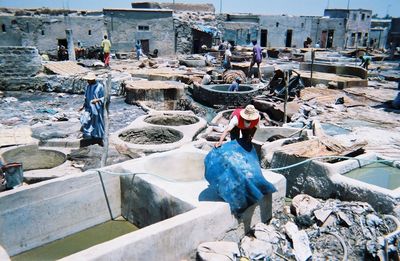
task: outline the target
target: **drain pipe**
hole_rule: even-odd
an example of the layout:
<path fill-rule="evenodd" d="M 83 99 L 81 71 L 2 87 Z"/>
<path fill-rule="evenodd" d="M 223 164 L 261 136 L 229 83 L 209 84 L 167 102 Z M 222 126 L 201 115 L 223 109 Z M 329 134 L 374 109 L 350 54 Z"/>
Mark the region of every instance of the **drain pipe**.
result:
<path fill-rule="evenodd" d="M 104 150 L 102 156 L 100 166 L 103 167 L 106 165 L 107 158 L 108 154 L 109 140 L 109 102 L 110 98 L 111 82 L 111 73 L 108 73 L 107 80 L 105 87 L 105 92 L 103 105 L 104 107 L 104 113 L 105 133 L 103 139 L 104 146 Z"/>
<path fill-rule="evenodd" d="M 104 108 L 104 123 L 105 133 L 103 138 L 103 142 L 104 150 L 101 159 L 100 166 L 103 167 L 106 165 L 107 158 L 108 154 L 109 140 L 109 100 L 111 85 L 111 73 L 108 73 L 107 80 L 105 87 L 104 100 L 103 104 Z M 114 220 L 114 216 L 113 216 L 108 197 L 102 176 L 101 172 L 98 170 L 98 174 L 100 179 L 107 205 L 111 219 L 112 220 Z"/>

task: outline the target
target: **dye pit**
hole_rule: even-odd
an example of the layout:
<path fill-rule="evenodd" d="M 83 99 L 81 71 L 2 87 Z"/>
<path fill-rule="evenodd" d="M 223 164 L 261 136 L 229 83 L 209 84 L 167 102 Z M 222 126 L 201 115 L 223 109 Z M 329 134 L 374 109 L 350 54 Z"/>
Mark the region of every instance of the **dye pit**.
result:
<path fill-rule="evenodd" d="M 98 244 L 105 242 L 134 231 L 139 230 L 136 226 L 127 221 L 124 218 L 120 217 L 119 218 L 103 223 L 82 231 L 45 245 L 22 253 L 11 258 L 12 261 L 50 260 L 54 260 L 62 258 L 78 252 Z"/>
<path fill-rule="evenodd" d="M 190 125 L 198 122 L 199 121 L 196 117 L 185 115 L 177 115 L 166 114 L 158 116 L 160 115 L 158 115 L 146 117 L 144 121 L 148 123 L 156 125 L 169 126 L 173 126 Z"/>
<path fill-rule="evenodd" d="M 123 141 L 136 144 L 158 144 L 173 143 L 178 141 L 183 138 L 183 134 L 176 130 L 170 128 L 160 127 L 147 127 L 145 128 L 137 128 L 128 130 L 120 134 L 119 137 Z"/>
<path fill-rule="evenodd" d="M 222 84 L 218 85 L 212 85 L 206 86 L 204 87 L 215 91 L 229 92 L 228 91 L 228 90 L 230 86 L 229 84 Z M 252 87 L 247 85 L 240 85 L 239 88 L 238 92 L 246 92 L 253 91 L 256 90 Z"/>
<path fill-rule="evenodd" d="M 36 146 L 21 146 L 23 147 L 18 147 L 14 149 L 9 150 L 2 154 L 3 159 L 7 162 L 12 163 L 10 162 L 15 162 L 22 163 L 25 171 L 29 170 L 44 169 L 49 169 L 58 166 L 62 164 L 66 161 L 66 156 L 64 153 L 54 150 L 40 149 Z"/>
<path fill-rule="evenodd" d="M 378 186 L 384 188 L 392 190 L 397 189 L 400 185 L 400 169 L 395 167 L 390 166 L 386 164 L 380 163 L 373 163 L 353 170 L 343 175 L 344 176 L 364 182 L 370 184 Z"/>

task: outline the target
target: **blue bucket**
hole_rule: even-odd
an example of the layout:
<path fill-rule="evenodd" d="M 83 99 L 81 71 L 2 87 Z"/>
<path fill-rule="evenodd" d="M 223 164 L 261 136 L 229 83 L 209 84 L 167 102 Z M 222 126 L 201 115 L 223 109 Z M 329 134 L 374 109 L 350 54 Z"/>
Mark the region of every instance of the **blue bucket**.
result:
<path fill-rule="evenodd" d="M 6 189 L 11 189 L 19 186 L 22 185 L 23 181 L 23 168 L 22 163 L 9 163 L 5 165 L 1 167 L 1 168 L 5 175 L 6 183 Z"/>

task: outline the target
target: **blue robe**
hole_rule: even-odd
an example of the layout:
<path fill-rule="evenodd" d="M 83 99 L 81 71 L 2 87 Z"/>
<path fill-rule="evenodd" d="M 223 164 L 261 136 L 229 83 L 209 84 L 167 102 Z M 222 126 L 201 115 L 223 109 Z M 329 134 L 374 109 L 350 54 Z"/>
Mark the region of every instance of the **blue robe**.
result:
<path fill-rule="evenodd" d="M 101 83 L 97 82 L 93 84 L 89 84 L 86 88 L 85 93 L 84 110 L 90 114 L 90 118 L 87 122 L 83 123 L 82 129 L 83 129 L 83 139 L 99 138 L 103 138 L 105 133 L 104 126 L 104 89 Z M 101 101 L 95 104 L 90 103 L 94 99 L 100 99 Z"/>

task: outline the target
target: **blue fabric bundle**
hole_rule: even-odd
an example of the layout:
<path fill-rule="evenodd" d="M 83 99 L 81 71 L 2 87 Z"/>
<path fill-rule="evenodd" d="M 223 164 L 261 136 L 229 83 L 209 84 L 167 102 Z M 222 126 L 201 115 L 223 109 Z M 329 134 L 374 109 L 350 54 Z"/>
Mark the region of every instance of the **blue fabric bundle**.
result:
<path fill-rule="evenodd" d="M 263 177 L 258 158 L 254 147 L 243 140 L 235 140 L 224 144 L 219 148 L 215 148 L 205 157 L 205 178 L 210 183 L 210 187 L 216 190 L 219 196 L 229 203 L 232 211 L 235 214 L 243 211 L 248 207 L 261 199 L 265 194 L 275 192 L 276 188 Z"/>

